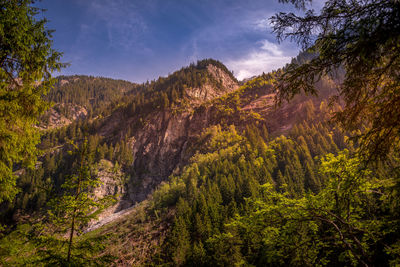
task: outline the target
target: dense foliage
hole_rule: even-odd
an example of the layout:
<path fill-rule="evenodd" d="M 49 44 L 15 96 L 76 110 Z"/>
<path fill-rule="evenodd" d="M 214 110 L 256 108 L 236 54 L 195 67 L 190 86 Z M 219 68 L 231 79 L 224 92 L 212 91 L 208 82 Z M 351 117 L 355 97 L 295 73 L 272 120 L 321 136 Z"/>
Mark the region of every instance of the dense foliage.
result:
<path fill-rule="evenodd" d="M 345 144 L 343 134 L 334 142 L 332 136 L 341 134 L 321 125 L 303 123 L 295 128 L 290 137 L 279 137 L 269 141 L 257 128 L 249 128 L 242 136 L 232 127 L 224 131 L 218 127 L 207 130 L 201 140 L 203 147 L 178 177 L 173 177 L 154 194 L 154 208 L 157 213 L 174 206 L 175 214 L 170 232 L 167 236 L 160 262 L 168 262 L 179 265 L 207 266 L 211 264 L 221 266 L 246 265 L 267 266 L 366 265 L 378 262 L 384 265 L 394 264 L 398 261 L 399 219 L 395 213 L 389 211 L 396 205 L 391 192 L 398 176 L 383 167 L 376 169 L 367 169 L 359 159 L 351 157 L 348 150 L 339 151 L 338 146 Z M 330 154 L 322 156 L 333 151 L 337 156 Z"/>
<path fill-rule="evenodd" d="M 205 131 L 199 141 L 201 148 L 179 177 L 171 177 L 171 182 L 162 186 L 153 196 L 156 210 L 161 211 L 170 206 L 176 205 L 176 214 L 170 234 L 167 238 L 165 259 L 179 265 L 192 264 L 196 265 L 227 260 L 231 262 L 219 262 L 221 266 L 233 264 L 237 259 L 233 257 L 226 257 L 212 242 L 214 236 L 219 234 L 226 229 L 226 224 L 237 214 L 242 214 L 249 209 L 246 198 L 258 198 L 264 195 L 259 185 L 273 184 L 274 191 L 285 193 L 291 198 L 301 197 L 307 192 L 319 192 L 325 183 L 326 177 L 318 172 L 318 161 L 316 157 L 321 156 L 328 152 L 338 152 L 338 147 L 333 139 L 334 135 L 338 144 L 344 145 L 344 135 L 338 131 L 328 128 L 322 124 L 312 124 L 305 122 L 294 128 L 290 138 L 282 136 L 269 140 L 267 129 L 253 126 L 247 128 L 243 135 L 239 134 L 233 125 L 224 131 L 218 126 Z"/>
<path fill-rule="evenodd" d="M 300 92 L 316 93 L 315 82 L 325 75 L 334 73 L 344 67 L 345 73 L 344 80 L 338 88 L 340 99 L 344 101 L 344 110 L 336 114 L 336 120 L 347 129 L 367 128 L 362 134 L 361 151 L 371 158 L 385 158 L 390 152 L 399 148 L 399 137 L 400 83 L 398 71 L 400 67 L 400 6 L 398 0 L 328 0 L 319 14 L 311 10 L 306 11 L 304 16 L 299 16 L 293 13 L 280 13 L 271 18 L 275 32 L 279 40 L 289 38 L 298 42 L 305 49 L 315 53 L 316 57 L 303 64 L 294 63 L 287 66 L 277 84 L 280 100 L 289 99 Z M 282 2 L 291 2 L 299 8 L 305 8 L 312 0 L 282 0 Z"/>
<path fill-rule="evenodd" d="M 39 141 L 39 133 L 34 126 L 37 122 L 38 116 L 49 106 L 42 98 L 53 83 L 51 76 L 52 71 L 59 69 L 63 66 L 59 61 L 62 54 L 52 49 L 52 31 L 46 28 L 47 19 L 38 20 L 35 15 L 40 11 L 31 4 L 35 1 L 27 0 L 17 0 L 13 1 L 1 0 L 0 6 L 0 115 L 0 204 L 5 200 L 11 201 L 17 192 L 15 185 L 16 177 L 13 173 L 14 164 L 22 162 L 31 167 L 34 165 L 37 154 L 36 145 Z"/>
<path fill-rule="evenodd" d="M 139 85 L 127 81 L 110 79 L 109 78 L 84 76 L 74 75 L 76 76 L 59 76 L 54 86 L 46 96 L 46 100 L 59 104 L 72 104 L 84 107 L 88 112 L 90 117 L 94 117 L 102 113 L 105 109 L 110 108 L 112 109 L 116 102 L 120 101 L 123 96 L 127 94 L 134 94 L 140 89 Z M 68 113 L 68 105 L 63 105 L 64 110 L 60 112 L 67 117 L 70 117 Z"/>

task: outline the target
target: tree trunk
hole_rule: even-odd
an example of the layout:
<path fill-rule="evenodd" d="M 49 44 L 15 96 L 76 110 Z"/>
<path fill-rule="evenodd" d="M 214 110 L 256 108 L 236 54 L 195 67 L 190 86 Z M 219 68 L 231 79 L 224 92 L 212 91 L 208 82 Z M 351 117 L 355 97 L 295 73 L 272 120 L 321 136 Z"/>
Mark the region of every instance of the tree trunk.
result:
<path fill-rule="evenodd" d="M 70 262 L 71 250 L 73 240 L 74 228 L 75 220 L 75 216 L 76 210 L 74 210 L 74 214 L 72 219 L 70 235 L 68 247 L 67 262 Z"/>

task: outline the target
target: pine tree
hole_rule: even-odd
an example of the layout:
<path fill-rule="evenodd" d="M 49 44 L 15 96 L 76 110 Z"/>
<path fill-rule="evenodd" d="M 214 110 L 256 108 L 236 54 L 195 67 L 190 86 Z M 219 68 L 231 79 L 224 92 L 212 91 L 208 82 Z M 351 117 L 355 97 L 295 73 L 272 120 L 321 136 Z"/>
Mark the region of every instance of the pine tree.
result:
<path fill-rule="evenodd" d="M 13 173 L 13 167 L 15 163 L 23 162 L 26 166 L 33 167 L 38 153 L 36 145 L 40 140 L 38 130 L 34 125 L 38 123 L 37 119 L 49 105 L 43 99 L 43 95 L 47 92 L 54 82 L 50 74 L 55 70 L 59 70 L 64 65 L 59 63 L 62 54 L 52 49 L 52 32 L 46 28 L 47 19 L 38 20 L 39 16 L 35 16 L 42 10 L 35 7 L 32 0 L 0 0 L 0 93 L 1 97 L 0 104 L 0 203 L 6 200 L 11 201 L 17 192 L 16 183 L 16 177 Z"/>
<path fill-rule="evenodd" d="M 314 173 L 314 172 L 309 162 L 307 162 L 305 166 L 304 176 L 304 186 L 306 190 L 310 190 L 315 193 L 319 192 L 320 188 L 321 190 L 321 186 L 320 182 Z"/>
<path fill-rule="evenodd" d="M 97 215 L 108 205 L 112 202 L 114 196 L 106 196 L 102 198 L 95 197 L 94 189 L 100 186 L 101 182 L 97 176 L 93 172 L 93 161 L 89 154 L 87 138 L 79 147 L 73 143 L 74 153 L 78 160 L 75 173 L 67 178 L 65 182 L 62 186 L 63 191 L 63 195 L 54 199 L 50 202 L 51 209 L 48 211 L 50 220 L 59 233 L 68 233 L 67 250 L 65 260 L 69 265 L 73 260 L 74 238 L 77 232 L 81 231 L 83 227 L 92 220 L 97 218 Z"/>

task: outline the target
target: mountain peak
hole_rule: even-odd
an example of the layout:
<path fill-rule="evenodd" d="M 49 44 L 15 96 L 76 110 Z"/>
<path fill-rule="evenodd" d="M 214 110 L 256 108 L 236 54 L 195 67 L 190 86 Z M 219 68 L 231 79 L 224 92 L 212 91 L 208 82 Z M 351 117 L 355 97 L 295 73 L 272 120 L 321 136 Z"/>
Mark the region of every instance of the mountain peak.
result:
<path fill-rule="evenodd" d="M 236 79 L 233 75 L 221 62 L 211 59 L 206 59 L 197 62 L 197 64 L 193 63 L 186 67 L 184 67 L 166 77 L 161 77 L 155 81 L 145 84 L 142 93 L 134 98 L 135 107 L 142 106 L 148 106 L 150 110 L 161 108 L 168 108 L 186 110 L 199 105 L 205 102 L 233 91 L 237 89 L 239 85 Z"/>
<path fill-rule="evenodd" d="M 200 71 L 200 77 L 204 77 L 201 83 L 196 86 L 188 87 L 186 91 L 187 96 L 194 102 L 196 103 L 210 100 L 236 90 L 239 86 L 238 82 L 231 72 L 221 62 L 211 59 L 205 59 L 197 62 L 196 69 Z M 196 75 L 199 75 L 197 72 Z"/>
<path fill-rule="evenodd" d="M 237 82 L 237 80 L 231 71 L 221 62 L 217 60 L 210 58 L 206 58 L 208 59 L 199 60 L 196 65 L 198 69 L 206 69 L 211 65 L 221 70 L 230 76 L 231 79 Z"/>

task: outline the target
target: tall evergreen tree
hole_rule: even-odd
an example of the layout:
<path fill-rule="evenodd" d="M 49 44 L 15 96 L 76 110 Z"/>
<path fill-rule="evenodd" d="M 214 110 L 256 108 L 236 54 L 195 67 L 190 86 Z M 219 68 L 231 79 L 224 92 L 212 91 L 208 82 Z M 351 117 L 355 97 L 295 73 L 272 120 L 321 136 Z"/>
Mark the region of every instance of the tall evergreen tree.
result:
<path fill-rule="evenodd" d="M 73 241 L 75 236 L 87 223 L 96 218 L 99 213 L 112 201 L 113 196 L 107 196 L 100 198 L 96 196 L 94 190 L 101 185 L 101 181 L 93 172 L 93 159 L 89 153 L 89 147 L 86 139 L 79 147 L 73 144 L 75 151 L 78 160 L 75 173 L 67 178 L 65 182 L 62 186 L 63 192 L 62 196 L 52 200 L 50 204 L 49 216 L 51 221 L 60 233 L 68 233 L 66 262 L 71 264 L 71 260 L 74 242 Z"/>
<path fill-rule="evenodd" d="M 47 19 L 38 20 L 36 15 L 41 11 L 33 6 L 34 0 L 0 0 L 0 6 L 0 115 L 0 203 L 6 200 L 12 200 L 17 192 L 13 167 L 15 163 L 25 162 L 29 167 L 34 165 L 37 154 L 36 144 L 40 141 L 38 130 L 34 127 L 38 117 L 48 106 L 42 97 L 54 83 L 51 74 L 54 70 L 58 70 L 64 65 L 58 62 L 62 54 L 52 49 L 52 31 L 46 28 Z"/>

